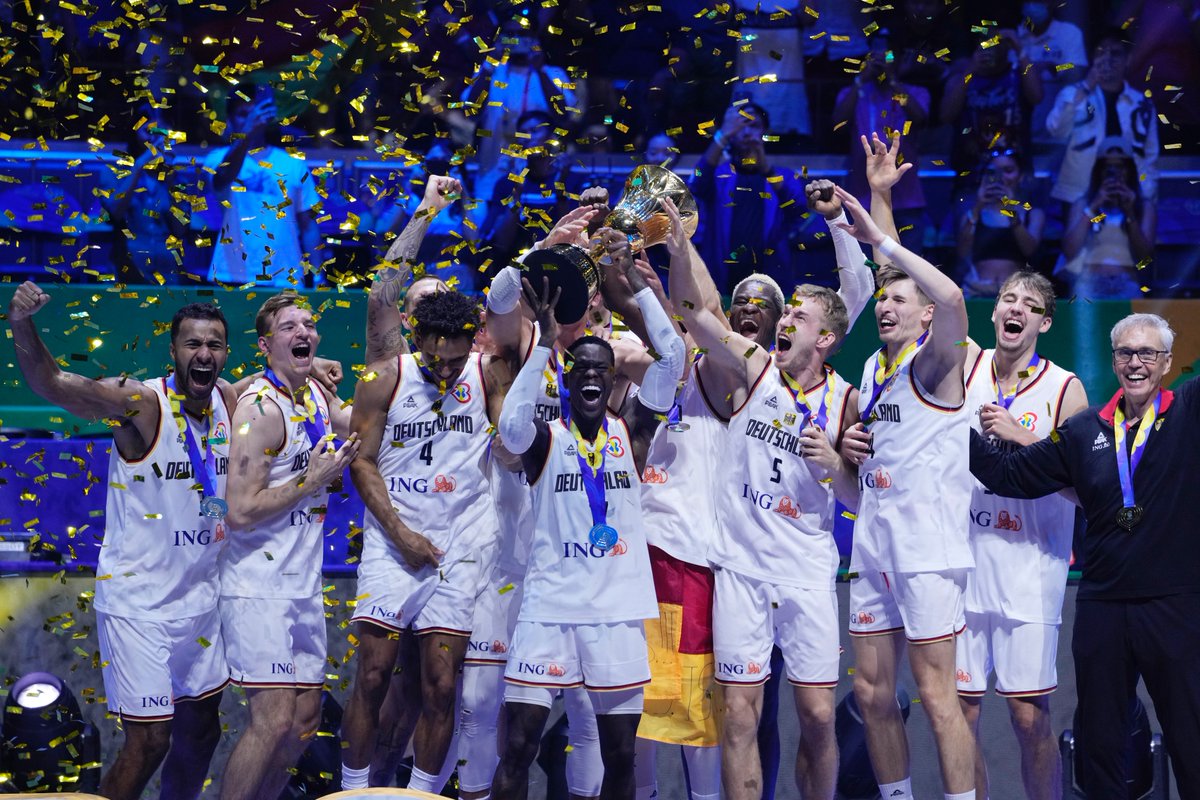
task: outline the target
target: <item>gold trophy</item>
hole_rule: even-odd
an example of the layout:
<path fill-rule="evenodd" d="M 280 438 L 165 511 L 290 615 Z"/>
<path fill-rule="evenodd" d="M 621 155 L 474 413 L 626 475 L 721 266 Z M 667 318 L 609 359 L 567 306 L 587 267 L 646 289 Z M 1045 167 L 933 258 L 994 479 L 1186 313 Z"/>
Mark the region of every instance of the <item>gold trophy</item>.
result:
<path fill-rule="evenodd" d="M 670 170 L 655 165 L 640 165 L 628 177 L 620 203 L 606 217 L 603 224 L 626 235 L 634 252 L 665 242 L 670 232 L 670 218 L 663 209 L 662 200 L 669 197 L 675 204 L 688 237 L 695 233 L 698 223 L 697 204 L 683 180 Z M 590 251 L 573 244 L 559 244 L 529 253 L 523 265 L 531 284 L 540 291 L 543 277 L 548 278 L 551 288 L 561 288 L 561 295 L 555 310 L 555 318 L 560 324 L 571 325 L 583 318 L 590 300 L 598 290 L 602 278 L 599 266 L 606 258 L 604 246 L 594 241 Z"/>

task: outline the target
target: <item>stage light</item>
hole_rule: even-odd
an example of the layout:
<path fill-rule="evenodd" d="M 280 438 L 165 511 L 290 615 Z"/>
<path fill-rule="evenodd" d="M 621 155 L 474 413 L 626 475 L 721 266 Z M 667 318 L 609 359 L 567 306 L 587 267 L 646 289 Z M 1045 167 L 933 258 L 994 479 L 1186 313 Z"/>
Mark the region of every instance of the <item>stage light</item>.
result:
<path fill-rule="evenodd" d="M 82 718 L 77 700 L 67 686 L 51 673 L 31 673 L 18 680 L 11 688 L 4 706 L 3 722 L 0 726 L 0 791 L 26 792 L 31 791 L 94 791 L 99 787 L 100 765 L 100 733 Z"/>

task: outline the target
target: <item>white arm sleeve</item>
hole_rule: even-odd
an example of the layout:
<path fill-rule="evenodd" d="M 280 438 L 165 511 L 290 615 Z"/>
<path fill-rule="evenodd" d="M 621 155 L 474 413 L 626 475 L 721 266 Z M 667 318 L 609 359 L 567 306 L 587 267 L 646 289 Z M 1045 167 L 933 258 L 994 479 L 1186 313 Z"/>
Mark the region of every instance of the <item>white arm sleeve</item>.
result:
<path fill-rule="evenodd" d="M 639 398 L 644 405 L 653 410 L 665 413 L 672 407 L 679 381 L 682 377 L 686 361 L 686 347 L 652 289 L 648 287 L 638 292 L 635 297 L 643 317 L 650 343 L 660 358 L 648 367 L 640 385 Z"/>
<path fill-rule="evenodd" d="M 514 267 L 506 266 L 492 280 L 487 297 L 487 309 L 497 314 L 508 314 L 516 308 L 521 298 L 521 271 Z"/>
<path fill-rule="evenodd" d="M 874 294 L 874 277 L 867 263 L 867 258 L 860 243 L 846 231 L 839 227 L 838 223 L 849 222 L 843 210 L 838 218 L 825 221 L 829 228 L 835 251 L 840 284 L 838 292 L 846 307 L 849 321 L 848 330 L 852 328 L 856 319 L 866 307 L 868 299 Z"/>
<path fill-rule="evenodd" d="M 536 399 L 542 378 L 542 369 L 550 357 L 550 349 L 538 345 L 533 350 L 516 377 L 504 400 L 499 421 L 499 430 L 504 447 L 512 454 L 519 455 L 527 451 L 534 441 L 537 429 L 534 422 Z"/>

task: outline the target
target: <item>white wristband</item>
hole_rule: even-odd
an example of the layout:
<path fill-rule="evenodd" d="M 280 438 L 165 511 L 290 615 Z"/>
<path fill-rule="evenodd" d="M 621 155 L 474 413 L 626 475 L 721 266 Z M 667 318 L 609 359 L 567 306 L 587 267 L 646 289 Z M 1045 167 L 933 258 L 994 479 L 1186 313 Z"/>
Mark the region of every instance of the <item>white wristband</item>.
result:
<path fill-rule="evenodd" d="M 877 246 L 880 253 L 889 259 L 894 259 L 895 254 L 901 245 L 890 236 L 885 236 L 882 242 Z"/>
<path fill-rule="evenodd" d="M 487 297 L 487 309 L 497 314 L 507 314 L 512 312 L 520 302 L 521 296 L 521 271 L 513 267 L 504 267 L 492 280 Z"/>

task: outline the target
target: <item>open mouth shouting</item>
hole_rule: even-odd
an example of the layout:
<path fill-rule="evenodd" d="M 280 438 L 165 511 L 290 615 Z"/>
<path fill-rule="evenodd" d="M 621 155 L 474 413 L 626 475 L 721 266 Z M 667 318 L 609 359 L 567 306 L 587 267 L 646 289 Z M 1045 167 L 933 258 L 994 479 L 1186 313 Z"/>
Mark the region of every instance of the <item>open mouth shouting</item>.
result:
<path fill-rule="evenodd" d="M 192 388 L 196 390 L 210 390 L 215 384 L 217 376 L 217 371 L 215 365 L 211 364 L 200 364 L 192 363 L 187 370 L 187 375 L 188 381 Z"/>
<path fill-rule="evenodd" d="M 792 341 L 789 335 L 784 333 L 777 334 L 776 344 L 775 344 L 777 352 L 786 352 L 790 350 L 792 346 Z"/>
<path fill-rule="evenodd" d="M 1011 342 L 1019 340 L 1025 329 L 1025 324 L 1023 320 L 1015 317 L 1010 317 L 1004 321 L 1001 327 L 1001 339 L 1005 341 Z"/>
<path fill-rule="evenodd" d="M 878 327 L 881 338 L 889 335 L 899 328 L 899 321 L 891 315 L 886 314 L 879 317 L 878 322 Z"/>
<path fill-rule="evenodd" d="M 598 403 L 601 399 L 603 395 L 603 387 L 599 382 L 589 382 L 583 384 L 578 391 L 581 400 L 590 405 Z"/>
<path fill-rule="evenodd" d="M 291 349 L 291 353 L 294 359 L 301 362 L 307 361 L 311 359 L 313 349 L 311 342 L 305 341 L 300 341 L 293 345 Z"/>
<path fill-rule="evenodd" d="M 761 328 L 758 320 L 746 314 L 742 314 L 737 322 L 735 330 L 740 335 L 752 340 L 757 338 Z"/>

